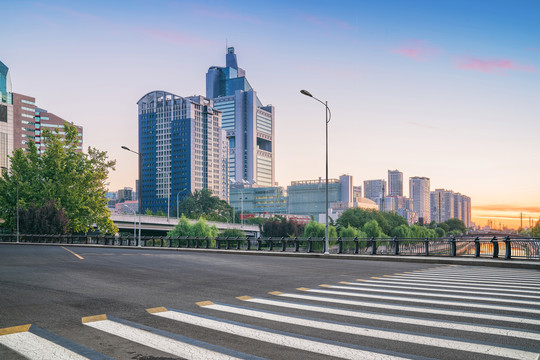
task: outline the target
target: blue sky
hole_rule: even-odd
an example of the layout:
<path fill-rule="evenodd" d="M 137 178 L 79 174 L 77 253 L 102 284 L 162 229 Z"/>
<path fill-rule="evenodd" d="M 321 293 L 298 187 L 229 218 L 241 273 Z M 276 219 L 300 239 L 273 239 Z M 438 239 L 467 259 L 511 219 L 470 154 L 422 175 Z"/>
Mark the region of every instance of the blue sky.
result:
<path fill-rule="evenodd" d="M 46 1 L 0 1 L 3 34 L 0 47 L 0 60 L 10 67 L 14 91 L 36 97 L 38 105 L 84 127 L 84 145 L 106 150 L 117 162 L 117 169 L 110 177 L 111 189 L 133 186 L 137 172 L 136 157 L 120 149 L 121 144 L 137 149 L 137 102 L 146 92 L 161 89 L 185 96 L 205 93 L 205 74 L 210 65 L 224 66 L 226 44 L 235 47 L 238 60 L 263 103 L 276 107 L 276 180 L 285 187 L 291 181 L 324 177 L 324 107 L 299 93 L 303 87 L 330 104 L 333 116 L 330 125 L 330 178 L 346 173 L 354 176 L 355 185 L 369 179 L 386 178 L 388 169 L 400 169 L 407 180 L 411 176 L 431 177 L 432 188 L 447 188 L 471 196 L 476 210 L 500 208 L 540 215 L 540 168 L 537 164 L 540 151 L 540 5 L 537 1 L 274 1 L 270 3 L 251 1 L 163 1 L 156 3 L 137 1 Z"/>

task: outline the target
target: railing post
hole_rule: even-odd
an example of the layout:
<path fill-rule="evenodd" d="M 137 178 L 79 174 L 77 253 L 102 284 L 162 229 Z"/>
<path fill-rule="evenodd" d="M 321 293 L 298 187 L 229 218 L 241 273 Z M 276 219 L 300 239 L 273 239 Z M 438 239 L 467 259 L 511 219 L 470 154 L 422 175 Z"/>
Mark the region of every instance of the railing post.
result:
<path fill-rule="evenodd" d="M 220 237 L 216 237 L 216 244 L 215 248 L 218 249 L 222 248 L 221 247 L 221 244 L 219 238 Z"/>
<path fill-rule="evenodd" d="M 262 242 L 261 238 L 259 237 L 257 240 L 257 250 L 259 251 L 261 250 Z"/>
<path fill-rule="evenodd" d="M 354 240 L 354 254 L 358 254 L 359 252 L 359 242 L 357 237 L 355 237 Z"/>
<path fill-rule="evenodd" d="M 273 249 L 273 241 L 271 237 L 269 239 L 268 237 L 269 245 L 269 251 L 272 251 Z"/>
<path fill-rule="evenodd" d="M 494 258 L 498 258 L 499 252 L 499 245 L 497 239 L 498 238 L 494 236 L 491 240 L 491 241 L 493 245 L 493 253 L 492 257 Z"/>
<path fill-rule="evenodd" d="M 240 237 L 236 237 L 236 250 L 240 250 Z"/>
<path fill-rule="evenodd" d="M 284 252 L 286 251 L 286 239 L 285 241 L 284 237 L 281 238 L 282 243 L 282 247 L 281 251 Z"/>
<path fill-rule="evenodd" d="M 247 237 L 246 236 L 247 247 L 247 251 L 250 251 L 251 249 L 251 240 Z"/>
<path fill-rule="evenodd" d="M 424 239 L 425 245 L 425 256 L 429 256 L 429 239 L 427 238 Z"/>
<path fill-rule="evenodd" d="M 230 244 L 229 237 L 226 237 L 225 242 L 226 240 L 226 250 L 229 250 L 230 248 Z"/>
<path fill-rule="evenodd" d="M 343 251 L 343 241 L 341 237 L 338 237 L 338 254 L 341 254 Z"/>
<path fill-rule="evenodd" d="M 480 245 L 480 241 L 479 237 L 477 237 L 474 239 L 475 251 L 475 258 L 476 258 L 480 257 L 480 253 L 481 249 Z"/>
<path fill-rule="evenodd" d="M 298 237 L 295 237 L 294 241 L 295 245 L 295 252 L 298 252 L 299 250 L 299 242 Z"/>
<path fill-rule="evenodd" d="M 399 255 L 399 243 L 397 237 L 395 237 L 393 238 L 394 248 L 394 255 Z"/>
<path fill-rule="evenodd" d="M 307 240 L 308 242 L 308 251 L 306 252 L 311 253 L 312 251 L 312 240 L 310 236 Z"/>
<path fill-rule="evenodd" d="M 506 236 L 504 241 L 505 243 L 505 259 L 511 259 L 511 243 L 510 236 Z"/>
<path fill-rule="evenodd" d="M 376 255 L 376 249 L 377 251 L 376 242 L 374 238 L 374 237 L 372 237 L 370 238 L 371 250 L 371 255 Z"/>
<path fill-rule="evenodd" d="M 209 247 L 209 239 L 207 236 L 205 239 L 206 241 L 205 248 L 208 249 Z M 197 240 L 198 242 L 198 238 L 196 238 Z"/>
<path fill-rule="evenodd" d="M 454 236 L 452 236 L 451 239 L 451 256 L 454 257 L 456 256 L 456 240 Z"/>

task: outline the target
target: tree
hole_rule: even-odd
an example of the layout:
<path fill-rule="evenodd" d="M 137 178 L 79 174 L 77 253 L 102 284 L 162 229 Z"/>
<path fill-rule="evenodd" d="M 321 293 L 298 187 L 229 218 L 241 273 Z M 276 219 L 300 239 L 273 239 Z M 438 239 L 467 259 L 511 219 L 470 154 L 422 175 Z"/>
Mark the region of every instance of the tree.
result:
<path fill-rule="evenodd" d="M 446 234 L 445 230 L 443 228 L 439 227 L 438 227 L 434 229 L 436 233 L 436 237 L 441 238 L 445 236 Z"/>
<path fill-rule="evenodd" d="M 393 228 L 390 235 L 393 237 L 398 237 L 396 238 L 402 239 L 411 238 L 411 229 L 406 225 L 400 225 L 400 226 Z"/>
<path fill-rule="evenodd" d="M 20 211 L 20 232 L 24 234 L 61 234 L 59 235 L 67 234 L 68 229 L 67 228 L 69 221 L 68 217 L 63 209 L 58 209 L 54 200 L 51 200 L 37 209 L 33 203 L 28 209 Z"/>
<path fill-rule="evenodd" d="M 181 237 L 185 236 L 192 237 L 198 237 L 203 238 L 207 237 L 212 238 L 218 236 L 219 231 L 215 225 L 209 226 L 204 218 L 201 217 L 195 224 L 191 224 L 191 222 L 183 215 L 182 215 L 177 225 L 172 230 L 167 233 L 167 236 L 174 237 Z"/>
<path fill-rule="evenodd" d="M 0 197 L 5 200 L 0 203 L 0 213 L 5 221 L 5 226 L 13 229 L 16 215 L 16 199 L 17 185 L 19 189 L 19 205 L 22 211 L 33 206 L 37 209 L 42 207 L 51 200 L 54 200 L 56 209 L 63 209 L 68 219 L 67 231 L 76 233 L 87 232 L 94 229 L 94 223 L 102 233 L 115 233 L 117 229 L 110 218 L 110 213 L 107 208 L 106 189 L 106 181 L 110 170 L 114 170 L 115 161 L 108 160 L 107 154 L 89 146 L 87 154 L 77 150 L 79 138 L 77 130 L 75 126 L 65 123 L 62 135 L 58 130 L 52 132 L 47 129 L 43 130 L 43 135 L 45 151 L 41 154 L 34 142 L 30 140 L 27 150 L 16 149 L 10 158 L 11 164 L 9 171 L 4 170 L 2 179 L 0 179 Z"/>
<path fill-rule="evenodd" d="M 540 219 L 539 219 L 536 224 L 532 229 L 531 227 L 531 236 L 534 237 L 540 237 Z"/>
<path fill-rule="evenodd" d="M 449 219 L 444 222 L 447 226 L 448 224 L 449 230 L 446 232 L 450 232 L 455 230 L 460 232 L 460 234 L 462 234 L 466 233 L 466 227 L 463 221 L 459 219 L 453 218 L 454 219 Z"/>
<path fill-rule="evenodd" d="M 401 225 L 407 225 L 406 219 L 394 212 L 383 212 L 373 209 L 367 209 L 355 208 L 353 209 L 349 209 L 343 212 L 343 213 L 337 221 L 338 227 L 346 227 L 350 225 L 358 229 L 363 229 L 364 225 L 369 221 L 376 220 L 378 225 L 383 233 L 387 235 L 391 234 L 392 229 Z"/>
<path fill-rule="evenodd" d="M 444 222 L 440 223 L 439 224 L 438 222 L 437 227 L 443 229 L 445 233 L 449 231 L 450 231 L 450 229 L 449 225 Z"/>
<path fill-rule="evenodd" d="M 367 236 L 364 232 L 350 225 L 346 226 L 348 227 L 342 227 L 339 232 L 339 236 L 343 239 L 352 238 L 358 237 L 356 238 L 366 238 Z"/>
<path fill-rule="evenodd" d="M 265 222 L 262 228 L 262 235 L 266 237 L 296 237 L 304 235 L 304 226 L 300 224 L 293 220 L 289 220 L 285 218 L 279 216 Z"/>
<path fill-rule="evenodd" d="M 304 231 L 304 237 L 309 238 L 307 237 L 316 238 L 323 238 L 325 237 L 326 229 L 325 224 L 323 224 L 313 221 L 311 221 L 305 226 Z M 329 226 L 329 239 L 332 238 L 337 238 L 337 232 L 335 227 L 333 226 Z"/>
<path fill-rule="evenodd" d="M 367 237 L 372 238 L 370 237 L 377 238 L 381 237 L 383 233 L 381 228 L 376 220 L 372 220 L 364 224 L 363 230 Z"/>
<path fill-rule="evenodd" d="M 238 229 L 226 229 L 219 235 L 222 237 L 236 238 L 239 237 L 245 237 L 245 233 L 242 231 Z"/>
<path fill-rule="evenodd" d="M 182 202 L 180 206 L 180 212 L 190 219 L 197 219 L 203 216 L 207 219 L 213 221 L 222 221 L 232 219 L 233 209 L 226 201 L 220 199 L 216 196 L 212 195 L 212 191 L 208 189 L 203 189 L 201 190 L 196 190 L 186 198 Z"/>

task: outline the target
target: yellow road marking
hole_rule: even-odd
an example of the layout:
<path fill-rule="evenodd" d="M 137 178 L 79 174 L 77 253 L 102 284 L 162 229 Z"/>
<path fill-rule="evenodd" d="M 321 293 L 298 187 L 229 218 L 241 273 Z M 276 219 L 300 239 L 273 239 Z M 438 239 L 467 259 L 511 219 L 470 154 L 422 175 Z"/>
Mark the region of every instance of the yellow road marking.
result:
<path fill-rule="evenodd" d="M 350 282 L 342 281 L 338 283 L 342 284 L 352 284 Z"/>
<path fill-rule="evenodd" d="M 367 280 L 361 279 L 356 279 L 356 281 L 365 281 Z"/>
<path fill-rule="evenodd" d="M 322 287 L 330 287 L 330 285 L 324 284 L 322 284 L 318 286 Z"/>
<path fill-rule="evenodd" d="M 201 301 L 203 302 L 198 302 L 195 304 L 202 307 L 207 306 L 214 305 L 214 303 L 210 301 Z"/>
<path fill-rule="evenodd" d="M 241 296 L 239 297 L 236 298 L 243 301 L 252 299 L 252 297 L 248 296 Z"/>
<path fill-rule="evenodd" d="M 300 288 L 296 288 L 298 289 L 296 290 L 305 291 L 309 290 L 309 288 L 301 287 Z"/>
<path fill-rule="evenodd" d="M 267 294 L 274 295 L 281 295 L 284 293 L 277 291 L 272 291 L 274 292 L 270 292 Z"/>
<path fill-rule="evenodd" d="M 100 314 L 102 315 L 98 315 L 85 317 L 82 318 L 82 324 L 87 323 L 99 321 L 107 320 L 107 318 L 106 314 Z"/>
<path fill-rule="evenodd" d="M 68 249 L 62 246 L 63 249 L 69 252 L 75 256 L 80 259 L 84 259 L 85 258 Z"/>
<path fill-rule="evenodd" d="M 151 314 L 155 313 L 164 312 L 168 311 L 169 310 L 164 307 L 158 307 L 154 308 L 146 309 L 147 312 Z"/>
<path fill-rule="evenodd" d="M 0 336 L 5 335 L 7 335 L 17 333 L 25 332 L 29 330 L 31 326 L 31 324 L 25 324 L 27 325 L 23 325 L 11 327 L 0 329 Z"/>

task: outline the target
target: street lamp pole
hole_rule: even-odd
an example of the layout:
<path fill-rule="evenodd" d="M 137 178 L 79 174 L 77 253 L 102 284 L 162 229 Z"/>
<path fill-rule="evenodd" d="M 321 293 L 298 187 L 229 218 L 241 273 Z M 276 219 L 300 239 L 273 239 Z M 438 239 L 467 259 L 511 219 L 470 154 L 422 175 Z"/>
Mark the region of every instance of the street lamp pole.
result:
<path fill-rule="evenodd" d="M 141 196 L 142 190 L 141 192 L 142 185 L 141 172 L 141 168 L 143 160 L 139 152 L 134 151 L 125 146 L 121 146 L 121 148 L 127 151 L 134 153 L 138 155 L 139 161 L 139 182 L 138 195 L 137 193 L 139 204 L 139 222 L 138 243 L 138 247 L 141 247 L 141 219 L 142 205 Z"/>
<path fill-rule="evenodd" d="M 309 91 L 305 90 L 299 91 L 304 95 L 312 98 L 316 100 L 325 106 L 326 110 L 326 176 L 325 199 L 325 250 L 324 254 L 327 255 L 329 254 L 329 234 L 328 213 L 328 206 L 329 208 L 328 199 L 328 123 L 330 122 L 331 114 L 327 101 L 324 102 L 313 96 Z"/>

